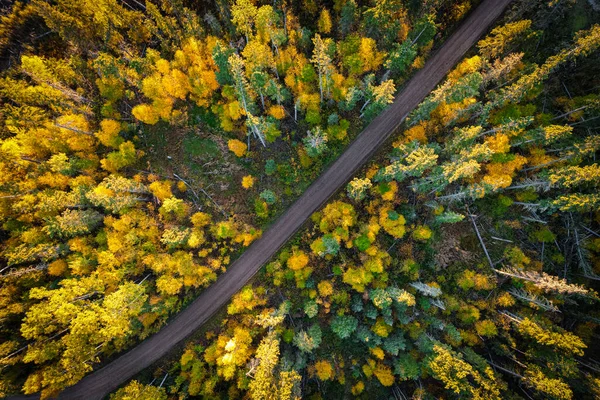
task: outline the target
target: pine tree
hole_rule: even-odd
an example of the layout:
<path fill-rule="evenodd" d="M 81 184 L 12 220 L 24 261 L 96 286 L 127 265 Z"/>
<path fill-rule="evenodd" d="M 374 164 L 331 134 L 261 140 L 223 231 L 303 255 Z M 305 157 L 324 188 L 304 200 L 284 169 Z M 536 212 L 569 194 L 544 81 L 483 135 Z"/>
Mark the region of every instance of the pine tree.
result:
<path fill-rule="evenodd" d="M 342 316 L 337 316 L 332 319 L 331 324 L 332 331 L 341 339 L 349 338 L 356 329 L 358 325 L 358 321 L 353 316 L 347 315 Z"/>

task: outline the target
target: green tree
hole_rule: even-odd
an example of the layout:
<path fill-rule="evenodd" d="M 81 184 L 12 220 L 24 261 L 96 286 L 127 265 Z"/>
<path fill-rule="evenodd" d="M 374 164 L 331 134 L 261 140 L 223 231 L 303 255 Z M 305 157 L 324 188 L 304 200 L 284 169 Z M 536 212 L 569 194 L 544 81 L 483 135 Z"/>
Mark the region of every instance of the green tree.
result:
<path fill-rule="evenodd" d="M 301 351 L 305 353 L 311 353 L 320 346 L 322 339 L 322 332 L 318 324 L 314 324 L 306 330 L 301 330 L 294 335 L 293 342 L 296 347 Z"/>
<path fill-rule="evenodd" d="M 350 315 L 335 316 L 331 321 L 331 329 L 340 339 L 344 339 L 349 338 L 356 329 L 358 325 L 358 322 L 356 318 Z"/>

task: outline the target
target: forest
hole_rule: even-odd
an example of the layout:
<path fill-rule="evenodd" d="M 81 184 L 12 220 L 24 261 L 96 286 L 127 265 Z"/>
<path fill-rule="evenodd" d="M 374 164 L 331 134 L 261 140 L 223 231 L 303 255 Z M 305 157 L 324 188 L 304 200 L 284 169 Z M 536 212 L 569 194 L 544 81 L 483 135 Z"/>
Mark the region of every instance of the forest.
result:
<path fill-rule="evenodd" d="M 483 0 L 22 0 L 4 2 L 0 12 L 0 397 L 34 394 L 50 400 L 156 333 L 217 280 L 263 234 L 390 104 Z M 111 400 L 232 399 L 600 399 L 600 165 L 600 0 L 513 0 L 500 18 L 407 118 L 382 147 L 215 316 L 165 357 L 108 395 Z"/>

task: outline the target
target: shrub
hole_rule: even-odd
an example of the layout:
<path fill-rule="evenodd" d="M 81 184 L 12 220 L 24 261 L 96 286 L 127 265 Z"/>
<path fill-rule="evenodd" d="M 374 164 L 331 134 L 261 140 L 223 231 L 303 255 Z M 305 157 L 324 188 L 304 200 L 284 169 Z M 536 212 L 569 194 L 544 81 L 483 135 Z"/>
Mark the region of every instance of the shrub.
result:
<path fill-rule="evenodd" d="M 277 200 L 277 198 L 274 192 L 270 190 L 267 189 L 267 190 L 262 191 L 259 196 L 262 199 L 268 204 L 270 205 L 275 203 Z"/>
<path fill-rule="evenodd" d="M 245 144 L 239 140 L 235 139 L 232 139 L 228 141 L 228 146 L 229 150 L 233 152 L 237 157 L 243 157 L 246 153 L 247 148 L 246 144 Z"/>
<path fill-rule="evenodd" d="M 242 187 L 245 189 L 249 189 L 253 187 L 255 180 L 251 175 L 247 175 L 242 178 Z"/>

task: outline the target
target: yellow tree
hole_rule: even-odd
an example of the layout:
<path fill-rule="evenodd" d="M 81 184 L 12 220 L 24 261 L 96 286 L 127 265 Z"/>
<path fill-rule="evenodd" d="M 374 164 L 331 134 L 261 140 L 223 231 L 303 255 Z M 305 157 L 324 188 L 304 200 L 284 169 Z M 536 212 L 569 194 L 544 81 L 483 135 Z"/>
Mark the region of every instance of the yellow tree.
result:
<path fill-rule="evenodd" d="M 300 250 L 296 250 L 287 260 L 287 266 L 290 270 L 294 271 L 294 276 L 298 287 L 304 287 L 306 279 L 309 277 L 312 272 L 312 268 L 308 265 L 310 260 L 307 254 Z"/>
<path fill-rule="evenodd" d="M 245 61 L 246 73 L 253 88 L 259 94 L 263 110 L 266 110 L 265 101 L 265 94 L 268 85 L 272 80 L 267 71 L 269 68 L 277 72 L 274 62 L 274 59 L 270 49 L 267 45 L 257 40 L 251 40 L 246 46 L 242 53 Z"/>
<path fill-rule="evenodd" d="M 246 38 L 246 42 L 248 42 L 253 33 L 253 28 L 256 18 L 258 10 L 251 0 L 237 0 L 231 7 L 232 22 L 236 27 L 239 33 L 243 34 Z"/>
<path fill-rule="evenodd" d="M 360 43 L 358 55 L 360 59 L 361 69 L 362 67 L 362 74 L 370 71 L 377 71 L 382 64 L 385 56 L 385 53 L 377 50 L 377 46 L 375 40 L 371 38 L 366 38 L 364 37 L 360 39 Z"/>
<path fill-rule="evenodd" d="M 312 40 L 314 47 L 311 61 L 316 67 L 318 74 L 318 79 L 320 94 L 320 101 L 323 102 L 324 94 L 328 95 L 331 83 L 331 79 L 334 72 L 333 64 L 331 58 L 328 53 L 328 49 L 331 39 L 327 39 L 323 40 L 319 34 L 315 34 Z"/>
<path fill-rule="evenodd" d="M 361 113 L 360 118 L 365 117 L 369 121 L 376 116 L 394 101 L 394 96 L 396 89 L 393 80 L 387 80 L 376 86 L 369 83 L 367 91 L 368 95 L 367 100 L 363 105 L 361 109 Z"/>
<path fill-rule="evenodd" d="M 24 392 L 29 393 L 42 392 L 43 397 L 53 394 L 67 386 L 74 384 L 92 369 L 90 363 L 98 361 L 98 355 L 109 349 L 108 343 L 119 349 L 126 343 L 126 339 L 132 332 L 131 320 L 140 314 L 146 298 L 144 287 L 130 282 L 122 285 L 115 291 L 102 298 L 105 288 L 100 276 L 92 276 L 82 279 L 66 279 L 61 282 L 61 287 L 53 290 L 35 288 L 30 291 L 31 297 L 42 301 L 30 308 L 23 322 L 21 333 L 27 339 L 37 340 L 35 344 L 29 347 L 22 361 L 43 365 L 40 369 L 30 375 L 24 386 Z M 93 299 L 100 296 L 101 301 Z"/>
<path fill-rule="evenodd" d="M 152 100 L 152 104 L 140 104 L 133 108 L 132 113 L 137 119 L 148 124 L 155 124 L 160 119 L 168 121 L 179 116 L 181 112 L 173 111 L 173 107 L 176 100 L 185 100 L 191 89 L 191 86 L 187 75 L 178 68 L 172 68 L 169 61 L 159 58 L 154 62 L 153 73 L 142 80 L 142 91 L 146 97 Z"/>
<path fill-rule="evenodd" d="M 37 56 L 27 56 L 23 55 L 21 59 L 21 68 L 24 73 L 33 79 L 36 83 L 40 84 L 42 90 L 53 90 L 58 92 L 67 98 L 78 103 L 89 103 L 89 99 L 87 99 L 81 95 L 75 90 L 71 89 L 69 85 L 75 82 L 76 74 L 68 61 L 47 59 Z"/>
<path fill-rule="evenodd" d="M 165 389 L 151 385 L 144 385 L 133 379 L 128 385 L 120 389 L 115 393 L 110 395 L 110 400 L 136 400 L 140 399 L 151 400 L 167 400 L 167 395 Z"/>
<path fill-rule="evenodd" d="M 517 323 L 517 329 L 521 334 L 534 340 L 539 344 L 558 349 L 568 355 L 574 355 L 583 356 L 583 349 L 587 347 L 579 337 L 567 331 L 562 332 L 562 333 L 550 331 L 543 328 L 538 324 L 528 318 L 525 318 Z"/>
<path fill-rule="evenodd" d="M 276 398 L 279 391 L 279 387 L 276 378 L 276 373 L 275 369 L 279 360 L 279 340 L 275 332 L 271 332 L 264 337 L 256 350 L 255 359 L 258 363 L 257 367 L 253 368 L 253 378 L 249 385 L 249 393 L 251 398 L 255 400 Z"/>
<path fill-rule="evenodd" d="M 332 23 L 330 14 L 328 9 L 324 8 L 321 12 L 317 22 L 318 31 L 323 34 L 329 34 L 331 30 L 332 26 Z"/>
<path fill-rule="evenodd" d="M 321 380 L 324 381 L 333 379 L 335 374 L 332 366 L 330 362 L 326 360 L 321 360 L 316 362 L 314 366 L 317 377 Z"/>
<path fill-rule="evenodd" d="M 279 54 L 279 48 L 286 38 L 285 36 L 285 32 L 280 26 L 280 18 L 271 5 L 264 5 L 259 8 L 256 15 L 256 29 L 258 38 L 265 43 L 270 42 L 273 49 L 276 54 Z"/>
<path fill-rule="evenodd" d="M 522 20 L 515 22 L 506 24 L 502 26 L 494 28 L 487 37 L 483 39 L 477 44 L 480 54 L 489 59 L 495 58 L 502 54 L 507 47 L 514 41 L 519 38 L 524 36 L 524 34 L 528 32 L 531 25 L 531 20 Z"/>
<path fill-rule="evenodd" d="M 219 336 L 216 342 L 209 346 L 205 352 L 205 360 L 210 364 L 216 364 L 218 375 L 228 381 L 232 379 L 238 370 L 246 364 L 251 355 L 251 347 L 252 338 L 248 330 L 243 327 L 239 326 L 234 328 L 233 334 L 229 334 L 225 333 Z"/>
<path fill-rule="evenodd" d="M 217 81 L 215 72 L 217 68 L 213 60 L 212 55 L 213 50 L 217 43 L 215 38 L 210 36 L 201 41 L 194 38 L 190 38 L 186 40 L 181 48 L 175 52 L 174 59 L 172 62 L 172 67 L 184 71 L 189 82 L 189 96 L 198 106 L 208 108 L 212 103 L 212 98 L 219 85 Z"/>
<path fill-rule="evenodd" d="M 464 361 L 460 355 L 440 344 L 435 344 L 433 348 L 434 354 L 430 359 L 428 365 L 432 373 L 433 377 L 439 380 L 443 383 L 445 388 L 456 394 L 481 399 L 501 399 L 500 391 L 501 385 L 490 366 L 485 366 L 483 372 L 478 371 L 470 364 Z"/>
<path fill-rule="evenodd" d="M 35 1 L 34 6 L 38 14 L 43 18 L 46 25 L 60 36 L 65 42 L 72 43 L 84 52 L 95 51 L 100 44 L 106 45 L 113 49 L 122 49 L 118 46 L 124 46 L 127 37 L 129 46 L 144 43 L 148 38 L 149 34 L 145 16 L 141 12 L 132 10 L 123 6 L 123 4 L 115 0 L 100 0 L 94 3 L 60 0 L 51 4 L 44 1 Z"/>
<path fill-rule="evenodd" d="M 548 58 L 541 66 L 537 67 L 529 74 L 521 76 L 516 82 L 500 91 L 500 92 L 488 107 L 493 108 L 509 102 L 517 103 L 528 92 L 537 84 L 547 78 L 548 75 L 562 64 L 576 57 L 589 54 L 600 47 L 600 25 L 594 25 L 590 29 L 581 31 L 577 33 L 573 44 L 567 49 L 562 50 L 557 54 Z"/>
<path fill-rule="evenodd" d="M 573 392 L 567 383 L 560 379 L 547 377 L 540 369 L 537 365 L 529 365 L 525 372 L 524 381 L 526 385 L 543 394 L 549 398 L 564 400 L 569 400 L 573 398 Z"/>
<path fill-rule="evenodd" d="M 247 118 L 246 122 L 251 131 L 247 134 L 251 133 L 260 140 L 261 144 L 266 147 L 265 138 L 263 133 L 260 128 L 261 119 L 253 115 L 252 111 L 255 107 L 252 101 L 250 86 L 245 74 L 244 67 L 244 61 L 238 54 L 232 54 L 229 58 L 229 64 L 232 76 L 235 83 L 235 92 Z"/>
<path fill-rule="evenodd" d="M 112 119 L 103 119 L 100 123 L 100 130 L 95 133 L 96 138 L 105 146 L 110 147 L 117 149 L 123 142 L 123 138 L 119 135 L 122 129 L 121 123 Z"/>

